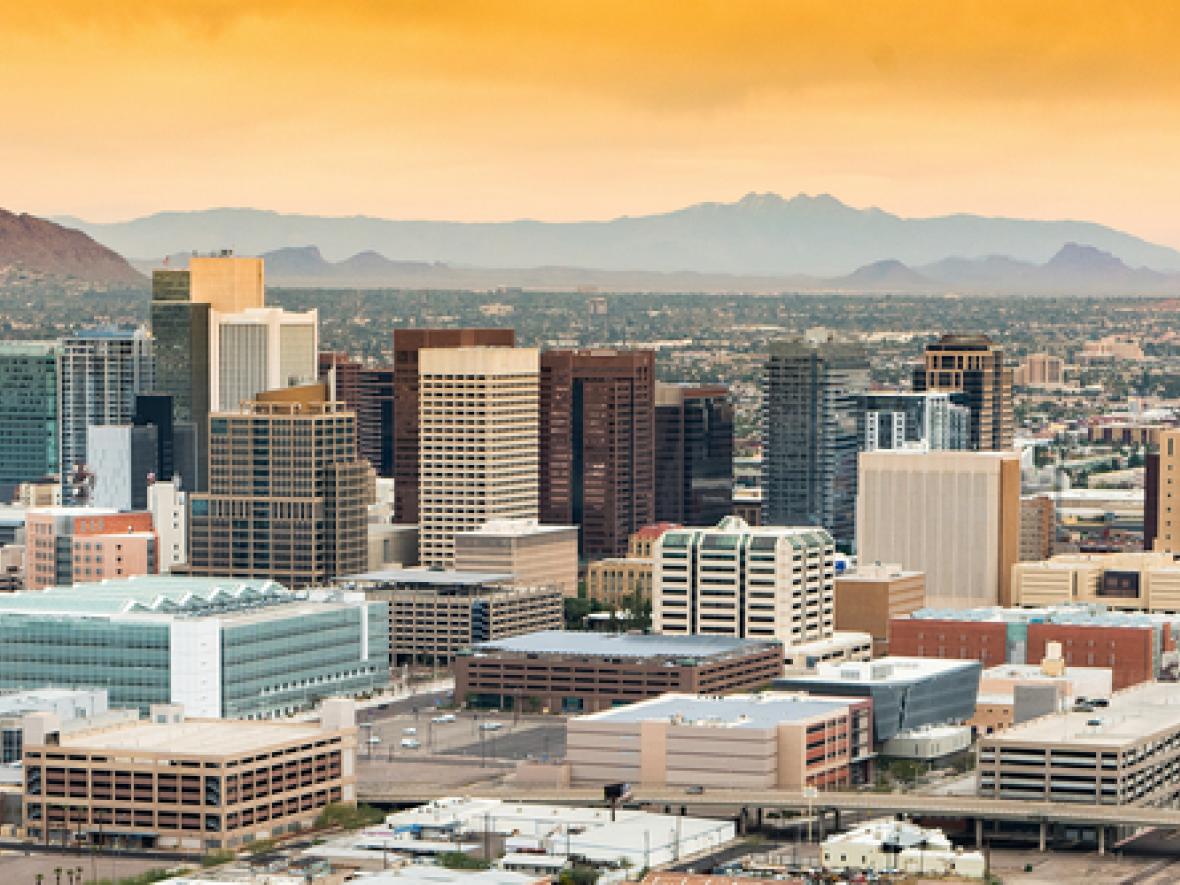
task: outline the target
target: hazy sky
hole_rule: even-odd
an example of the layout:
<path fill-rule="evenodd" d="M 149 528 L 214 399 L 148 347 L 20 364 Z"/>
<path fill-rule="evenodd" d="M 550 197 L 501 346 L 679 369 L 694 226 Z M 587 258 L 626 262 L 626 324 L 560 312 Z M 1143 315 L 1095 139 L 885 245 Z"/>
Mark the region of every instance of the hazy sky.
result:
<path fill-rule="evenodd" d="M 703 200 L 732 200 L 751 190 L 830 192 L 849 202 L 916 216 L 957 211 L 1098 220 L 1180 247 L 1180 4 L 1157 2 L 801 0 L 482 0 L 152 0 L 0 0 L 0 204 L 15 210 L 113 220 L 163 209 L 234 205 L 304 212 L 473 220 L 515 218 L 599 218 L 664 210 Z"/>

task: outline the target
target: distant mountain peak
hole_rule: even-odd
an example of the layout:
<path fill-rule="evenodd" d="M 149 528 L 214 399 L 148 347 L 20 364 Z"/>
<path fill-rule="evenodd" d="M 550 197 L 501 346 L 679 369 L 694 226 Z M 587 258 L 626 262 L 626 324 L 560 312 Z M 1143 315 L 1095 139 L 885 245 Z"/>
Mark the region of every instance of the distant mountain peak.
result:
<path fill-rule="evenodd" d="M 146 280 L 121 256 L 84 233 L 26 213 L 17 214 L 0 208 L 0 265 L 14 265 L 24 270 L 60 279 L 73 279 L 82 283 L 106 287 L 119 286 L 140 288 L 146 285 Z"/>
<path fill-rule="evenodd" d="M 1131 270 L 1127 264 L 1111 253 L 1093 246 L 1068 242 L 1050 260 L 1045 267 L 1054 269 L 1065 268 L 1076 271 L 1087 270 L 1098 272 L 1123 271 Z"/>

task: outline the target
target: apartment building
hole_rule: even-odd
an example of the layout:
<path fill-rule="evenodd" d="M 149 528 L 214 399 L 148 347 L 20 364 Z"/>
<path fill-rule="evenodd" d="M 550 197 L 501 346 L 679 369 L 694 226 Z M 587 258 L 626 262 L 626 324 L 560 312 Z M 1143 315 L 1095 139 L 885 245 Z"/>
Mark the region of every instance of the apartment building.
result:
<path fill-rule="evenodd" d="M 490 521 L 472 530 L 456 533 L 454 537 L 454 566 L 457 571 L 511 573 L 513 585 L 529 587 L 557 587 L 565 597 L 575 597 L 578 593 L 578 526 L 543 525 L 534 519 L 502 519 Z"/>
<path fill-rule="evenodd" d="M 754 695 L 711 696 L 672 694 L 567 720 L 566 755 L 574 782 L 622 782 L 651 787 L 714 787 L 756 790 L 781 789 L 798 791 L 807 786 L 836 789 L 866 782 L 872 757 L 871 700 L 831 698 L 771 692 Z"/>
<path fill-rule="evenodd" d="M 653 596 L 653 629 L 659 633 L 688 635 L 701 634 L 777 640 L 786 647 L 831 638 L 834 631 L 835 543 L 824 529 L 771 526 L 752 527 L 736 517 L 727 517 L 714 528 L 686 528 L 665 531 L 654 547 Z"/>
<path fill-rule="evenodd" d="M 1020 503 L 1020 524 L 1019 557 L 1020 562 L 1038 561 L 1046 559 L 1053 555 L 1055 543 L 1057 515 L 1055 500 L 1050 496 L 1046 495 L 1022 496 Z"/>
<path fill-rule="evenodd" d="M 672 692 L 691 694 L 723 694 L 763 687 L 782 673 L 782 649 L 778 643 L 722 637 L 627 634 L 594 634 L 556 630 L 545 630 L 477 644 L 454 659 L 455 697 L 471 706 L 558 712 L 594 712 Z"/>
<path fill-rule="evenodd" d="M 970 409 L 967 448 L 974 451 L 1003 451 L 1012 449 L 1014 431 L 1012 389 L 1013 377 L 1012 370 L 1004 365 L 1004 350 L 987 336 L 947 334 L 926 346 L 923 364 L 915 368 L 912 387 L 915 392 L 934 391 L 958 394 L 957 401 Z"/>
<path fill-rule="evenodd" d="M 169 849 L 199 853 L 241 846 L 249 841 L 292 833 L 311 825 L 329 803 L 355 803 L 356 724 L 352 701 L 336 699 L 324 701 L 318 722 L 252 722 L 186 718 L 182 706 L 154 706 L 150 718 L 99 729 L 62 733 L 54 714 L 34 714 L 25 732 L 23 820 L 26 837 L 48 844 L 76 840 L 95 846 L 116 844 L 141 849 Z"/>
<path fill-rule="evenodd" d="M 454 535 L 498 519 L 538 519 L 538 351 L 532 348 L 466 347 L 421 348 L 417 353 L 417 402 L 419 452 L 416 458 L 417 502 L 421 563 L 450 569 L 455 561 Z M 394 495 L 401 496 L 400 461 Z M 399 428 L 402 417 L 399 399 L 396 413 Z"/>

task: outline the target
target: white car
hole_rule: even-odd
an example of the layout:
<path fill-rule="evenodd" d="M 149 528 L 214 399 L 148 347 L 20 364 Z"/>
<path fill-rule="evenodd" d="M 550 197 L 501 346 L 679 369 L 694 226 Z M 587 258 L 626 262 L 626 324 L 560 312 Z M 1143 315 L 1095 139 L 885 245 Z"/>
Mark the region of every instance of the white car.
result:
<path fill-rule="evenodd" d="M 503 728 L 503 723 L 496 721 L 487 721 L 479 724 L 479 729 L 485 731 L 497 731 Z"/>
<path fill-rule="evenodd" d="M 432 718 L 432 722 L 436 724 L 444 724 L 456 722 L 456 716 L 453 714 L 442 714 Z"/>
<path fill-rule="evenodd" d="M 419 749 L 421 745 L 420 741 L 414 738 L 403 738 L 400 742 L 400 747 L 404 749 Z"/>
<path fill-rule="evenodd" d="M 370 745 L 375 745 L 381 743 L 381 738 L 376 735 L 371 735 L 367 741 Z"/>
<path fill-rule="evenodd" d="M 417 731 L 416 727 L 407 727 L 403 729 L 403 735 L 416 735 Z"/>

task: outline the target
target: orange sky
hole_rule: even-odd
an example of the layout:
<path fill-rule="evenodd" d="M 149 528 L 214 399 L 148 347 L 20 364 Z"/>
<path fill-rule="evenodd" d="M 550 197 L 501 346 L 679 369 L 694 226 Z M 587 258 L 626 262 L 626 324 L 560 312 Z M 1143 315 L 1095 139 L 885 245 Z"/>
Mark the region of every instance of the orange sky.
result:
<path fill-rule="evenodd" d="M 246 205 L 285 211 L 463 219 L 596 218 L 663 210 L 702 200 L 731 200 L 751 190 L 831 192 L 848 202 L 914 215 L 959 211 L 1099 220 L 1180 247 L 1180 5 L 1169 2 L 797 0 L 289 0 L 153 0 L 0 0 L 0 206 L 107 221 L 167 208 Z"/>

